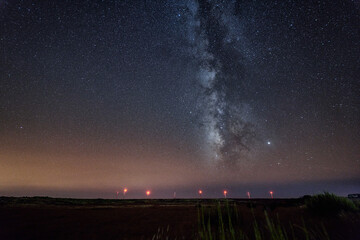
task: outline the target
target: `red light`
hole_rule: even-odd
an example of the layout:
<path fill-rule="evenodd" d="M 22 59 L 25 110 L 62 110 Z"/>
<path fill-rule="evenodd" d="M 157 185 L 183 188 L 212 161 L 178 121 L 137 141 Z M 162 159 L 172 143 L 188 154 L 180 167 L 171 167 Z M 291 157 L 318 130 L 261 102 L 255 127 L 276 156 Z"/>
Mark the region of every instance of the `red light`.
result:
<path fill-rule="evenodd" d="M 202 194 L 202 190 L 200 190 L 197 192 L 201 195 Z"/>
<path fill-rule="evenodd" d="M 251 192 L 247 192 L 247 195 L 249 199 L 251 198 L 250 193 Z"/>
<path fill-rule="evenodd" d="M 272 199 L 273 197 L 273 191 L 268 192 L 270 193 Z"/>
<path fill-rule="evenodd" d="M 124 194 L 129 190 L 126 188 L 124 188 Z"/>
<path fill-rule="evenodd" d="M 150 190 L 146 191 L 146 195 L 148 196 L 152 193 L 149 191 Z"/>
<path fill-rule="evenodd" d="M 227 190 L 224 190 L 223 193 L 226 199 L 227 196 L 227 192 L 228 194 Z"/>

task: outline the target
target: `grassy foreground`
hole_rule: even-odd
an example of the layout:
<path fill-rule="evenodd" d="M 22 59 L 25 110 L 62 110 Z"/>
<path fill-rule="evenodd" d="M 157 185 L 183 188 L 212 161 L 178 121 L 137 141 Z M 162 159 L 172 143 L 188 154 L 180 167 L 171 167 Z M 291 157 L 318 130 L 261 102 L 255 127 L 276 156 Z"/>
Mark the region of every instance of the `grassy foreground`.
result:
<path fill-rule="evenodd" d="M 360 238 L 360 216 L 358 203 L 327 193 L 296 199 L 171 199 L 74 199 L 39 197 L 29 198 L 0 197 L 0 239 L 145 239 L 198 239 L 225 240 L 242 239 L 256 240 L 263 239 L 295 239 L 299 240 L 326 239 L 336 240 L 345 239 L 355 240 Z"/>
<path fill-rule="evenodd" d="M 249 207 L 251 208 L 252 218 L 247 218 L 246 221 L 250 221 L 250 225 L 252 225 L 252 232 L 248 230 L 243 229 L 244 224 L 242 223 L 241 214 L 235 202 L 231 207 L 229 202 L 222 203 L 218 202 L 217 208 L 210 208 L 206 209 L 204 206 L 200 206 L 198 213 L 198 239 L 209 240 L 241 240 L 252 239 L 259 240 L 266 239 L 277 240 L 304 239 L 308 240 L 312 239 L 317 240 L 329 240 L 330 237 L 322 221 L 329 217 L 340 218 L 346 218 L 348 214 L 357 214 L 359 211 L 360 202 L 350 200 L 344 197 L 340 197 L 327 192 L 304 198 L 304 205 L 300 205 L 299 207 L 305 208 L 310 215 L 315 218 L 323 217 L 317 224 L 311 224 L 311 226 L 307 226 L 304 216 L 301 216 L 301 223 L 281 222 L 278 215 L 272 217 L 268 216 L 272 209 L 264 209 L 263 214 L 260 218 L 255 217 L 254 210 L 255 206 L 250 202 Z M 360 236 L 354 236 L 354 239 L 360 238 Z"/>
<path fill-rule="evenodd" d="M 243 229 L 242 228 L 242 224 L 239 215 L 241 215 L 236 207 L 237 206 L 231 207 L 226 203 L 224 208 L 220 203 L 217 208 L 217 212 L 208 211 L 207 212 L 203 206 L 199 211 L 199 220 L 198 239 L 211 240 L 239 240 L 254 239 L 259 240 L 266 239 L 277 240 L 302 239 L 316 239 L 320 240 L 322 239 L 326 240 L 330 239 L 325 227 L 321 224 L 314 229 L 313 226 L 311 231 L 307 227 L 304 220 L 302 220 L 302 225 L 293 224 L 289 222 L 286 227 L 278 218 L 275 220 L 270 217 L 267 211 L 264 211 L 264 215 L 262 221 L 257 219 L 253 214 L 253 219 L 246 219 L 251 222 L 252 228 L 252 233 Z"/>

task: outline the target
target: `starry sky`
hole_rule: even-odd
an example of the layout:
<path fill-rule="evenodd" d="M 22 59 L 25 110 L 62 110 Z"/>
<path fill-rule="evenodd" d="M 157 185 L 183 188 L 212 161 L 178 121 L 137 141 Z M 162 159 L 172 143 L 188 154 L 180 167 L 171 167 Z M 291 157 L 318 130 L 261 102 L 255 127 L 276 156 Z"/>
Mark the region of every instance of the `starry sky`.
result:
<path fill-rule="evenodd" d="M 248 190 L 255 197 L 266 197 L 270 188 L 279 197 L 290 197 L 329 191 L 343 195 L 360 191 L 360 2 L 355 0 L 319 1 L 219 1 L 213 0 L 125 1 L 54 1 L 0 0 L 0 195 L 28 196 L 39 195 L 74 197 L 112 197 L 117 190 L 128 187 L 128 197 L 143 198 L 146 189 L 151 190 L 154 197 L 172 197 L 175 190 L 178 197 L 196 197 L 197 189 L 202 188 L 206 197 L 220 197 L 222 189 L 228 189 L 228 197 L 245 197 Z"/>

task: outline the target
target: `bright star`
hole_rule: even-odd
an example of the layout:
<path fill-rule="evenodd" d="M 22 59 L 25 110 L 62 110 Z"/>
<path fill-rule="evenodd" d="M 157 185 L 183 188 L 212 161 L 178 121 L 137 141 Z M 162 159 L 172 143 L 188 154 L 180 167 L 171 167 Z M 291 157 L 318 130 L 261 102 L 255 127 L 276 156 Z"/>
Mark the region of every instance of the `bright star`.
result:
<path fill-rule="evenodd" d="M 269 141 L 266 143 L 269 145 L 272 143 Z"/>

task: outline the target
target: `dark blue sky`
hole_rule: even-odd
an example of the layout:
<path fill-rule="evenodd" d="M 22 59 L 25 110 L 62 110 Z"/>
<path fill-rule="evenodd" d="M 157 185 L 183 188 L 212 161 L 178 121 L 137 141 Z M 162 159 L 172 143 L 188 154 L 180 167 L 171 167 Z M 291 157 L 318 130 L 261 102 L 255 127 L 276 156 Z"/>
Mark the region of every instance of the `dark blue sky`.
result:
<path fill-rule="evenodd" d="M 320 1 L 308 3 L 293 1 L 135 1 L 60 1 L 42 2 L 12 0 L 0 2 L 0 189 L 0 194 L 11 195 L 54 194 L 58 196 L 109 196 L 116 190 L 126 186 L 136 190 L 133 197 L 140 197 L 144 189 L 161 189 L 160 197 L 168 197 L 167 193 L 183 188 L 184 194 L 200 188 L 212 189 L 210 196 L 216 197 L 216 189 L 229 188 L 239 196 L 248 188 L 259 189 L 278 187 L 284 196 L 295 196 L 294 185 L 300 194 L 327 190 L 342 193 L 338 190 L 360 191 L 360 92 L 359 88 L 360 64 L 360 6 L 358 1 Z"/>

